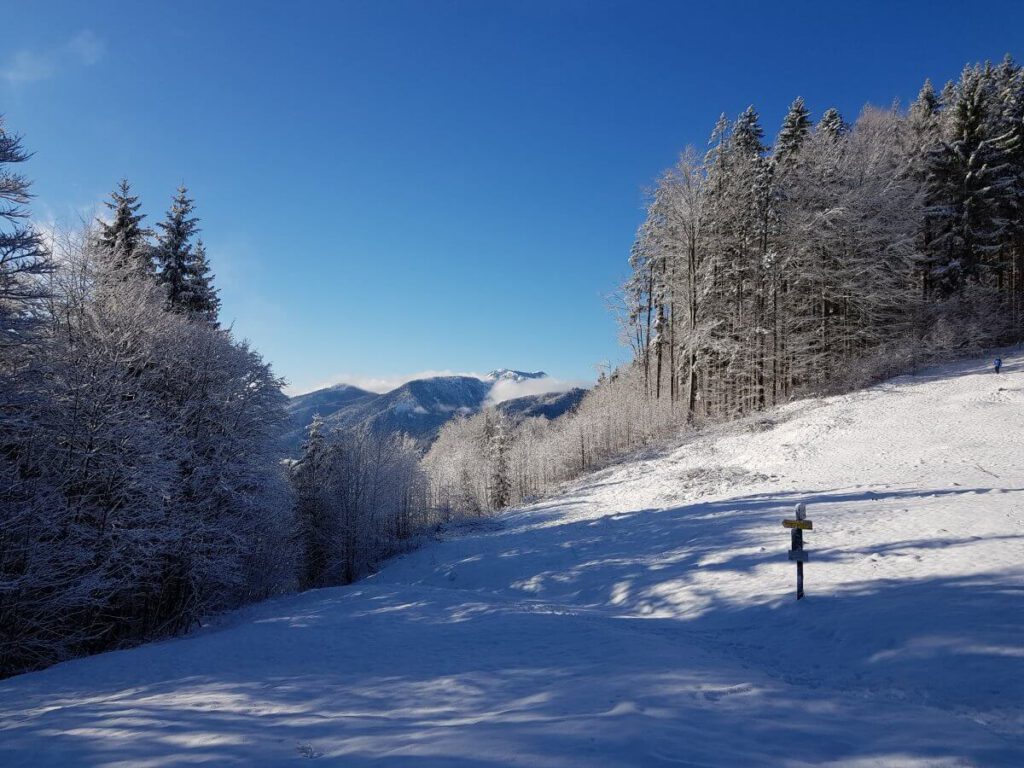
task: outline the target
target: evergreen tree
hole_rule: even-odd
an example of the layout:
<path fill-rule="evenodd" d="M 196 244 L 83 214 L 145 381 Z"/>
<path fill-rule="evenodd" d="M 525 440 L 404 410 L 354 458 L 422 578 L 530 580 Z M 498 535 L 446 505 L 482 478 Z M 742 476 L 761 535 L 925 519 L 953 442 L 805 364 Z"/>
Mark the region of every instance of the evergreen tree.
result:
<path fill-rule="evenodd" d="M 220 307 L 220 299 L 217 291 L 213 284 L 214 275 L 211 273 L 209 263 L 206 257 L 206 249 L 201 239 L 196 244 L 194 255 L 193 283 L 188 308 L 193 314 L 207 318 L 211 322 L 216 322 Z"/>
<path fill-rule="evenodd" d="M 764 153 L 765 148 L 762 142 L 764 134 L 759 122 L 759 115 L 751 104 L 738 118 L 732 130 L 731 143 L 734 150 L 744 157 L 748 158 L 753 155 L 760 156 Z"/>
<path fill-rule="evenodd" d="M 31 199 L 30 182 L 10 167 L 28 160 L 30 155 L 23 150 L 20 137 L 6 132 L 2 115 L 0 118 L 0 349 L 26 341 L 24 335 L 33 324 L 33 311 L 37 303 L 44 296 L 38 277 L 52 271 L 50 255 L 40 235 L 25 222 L 29 215 L 24 206 Z"/>
<path fill-rule="evenodd" d="M 996 131 L 1000 137 L 999 143 L 1005 161 L 1009 164 L 1008 173 L 1012 180 L 1006 203 L 1005 217 L 1009 222 L 1017 254 L 1023 261 L 1013 270 L 1019 273 L 1022 291 L 1024 288 L 1024 69 L 1016 65 L 1009 53 L 995 73 L 996 97 L 999 105 Z"/>
<path fill-rule="evenodd" d="M 823 114 L 816 128 L 817 132 L 836 141 L 848 132 L 849 127 L 836 108 L 829 108 Z"/>
<path fill-rule="evenodd" d="M 191 311 L 196 303 L 195 290 L 197 286 L 197 261 L 192 239 L 199 231 L 198 219 L 191 215 L 194 211 L 194 201 L 188 197 L 187 190 L 183 185 L 178 191 L 165 220 L 157 225 L 161 231 L 156 251 L 156 256 L 159 269 L 157 276 L 158 282 L 164 287 L 168 309 L 175 311 Z"/>
<path fill-rule="evenodd" d="M 944 138 L 928 155 L 927 209 L 928 225 L 933 233 L 929 246 L 928 260 L 934 285 L 945 295 L 958 291 L 969 281 L 978 282 L 981 278 L 986 258 L 1001 249 L 1007 225 L 1004 215 L 1013 187 L 1012 171 L 1004 155 L 1009 135 L 993 135 L 996 125 L 992 118 L 993 108 L 988 70 L 967 69 L 946 103 L 947 125 Z"/>
<path fill-rule="evenodd" d="M 510 439 L 506 419 L 499 413 L 497 419 L 490 436 L 490 468 L 489 501 L 491 508 L 497 510 L 508 506 L 511 499 L 511 480 L 509 470 L 509 457 Z"/>
<path fill-rule="evenodd" d="M 910 110 L 910 116 L 913 121 L 919 122 L 932 121 L 939 111 L 940 104 L 933 87 L 930 79 L 926 79 L 924 84 L 919 92 L 917 99 L 912 103 Z"/>
<path fill-rule="evenodd" d="M 957 85 L 951 80 L 946 82 L 941 91 L 939 99 L 939 105 L 940 111 L 945 109 L 955 102 L 957 90 Z"/>
<path fill-rule="evenodd" d="M 802 98 L 798 97 L 791 105 L 784 121 L 775 145 L 774 158 L 780 166 L 787 166 L 794 160 L 810 131 L 811 123 L 809 112 Z"/>
<path fill-rule="evenodd" d="M 104 203 L 112 212 L 112 221 L 108 223 L 98 219 L 99 231 L 97 242 L 100 253 L 104 255 L 107 267 L 115 273 L 123 275 L 129 273 L 152 274 L 153 270 L 151 251 L 147 239 L 151 232 L 140 224 L 146 215 L 138 213 L 141 206 L 137 196 L 132 195 L 129 182 L 123 178 L 111 196 L 111 200 Z"/>
<path fill-rule="evenodd" d="M 292 468 L 291 479 L 295 497 L 296 528 L 301 552 L 298 575 L 300 588 L 306 589 L 324 585 L 330 560 L 330 512 L 326 494 L 328 482 L 326 464 L 329 457 L 322 418 L 317 414 L 309 426 L 301 457 Z"/>
<path fill-rule="evenodd" d="M 722 112 L 708 141 L 709 148 L 704 156 L 704 165 L 710 169 L 716 169 L 720 171 L 725 158 L 731 126 L 726 114 Z"/>

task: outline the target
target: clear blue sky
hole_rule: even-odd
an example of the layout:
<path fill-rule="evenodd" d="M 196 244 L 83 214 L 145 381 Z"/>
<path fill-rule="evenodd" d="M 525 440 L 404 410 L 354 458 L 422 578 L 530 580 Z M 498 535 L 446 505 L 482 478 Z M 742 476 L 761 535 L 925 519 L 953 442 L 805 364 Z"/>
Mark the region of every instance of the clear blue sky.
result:
<path fill-rule="evenodd" d="M 519 1 L 415 2 L 67 2 L 3 3 L 4 43 L 0 51 L 0 111 L 36 154 L 25 170 L 35 181 L 37 218 L 68 221 L 95 208 L 123 175 L 131 180 L 153 222 L 183 180 L 194 194 L 224 302 L 223 318 L 259 348 L 299 390 L 340 376 L 389 377 L 425 370 L 485 371 L 498 366 L 545 370 L 565 378 L 592 378 L 595 362 L 623 357 L 603 297 L 623 278 L 632 235 L 642 216 L 644 187 L 689 143 L 702 147 L 720 112 L 734 116 L 752 102 L 761 111 L 767 135 L 773 136 L 789 102 L 801 94 L 816 115 L 832 104 L 852 118 L 864 104 L 911 100 L 927 75 L 940 85 L 969 61 L 1024 55 L 1024 2 L 942 2 L 762 2 L 684 3 Z"/>

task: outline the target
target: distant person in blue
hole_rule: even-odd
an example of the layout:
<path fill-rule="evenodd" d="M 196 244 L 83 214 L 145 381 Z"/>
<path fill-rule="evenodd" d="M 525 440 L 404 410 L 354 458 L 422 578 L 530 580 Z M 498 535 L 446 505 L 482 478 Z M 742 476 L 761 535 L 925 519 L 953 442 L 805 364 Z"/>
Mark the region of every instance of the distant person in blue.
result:
<path fill-rule="evenodd" d="M 995 371 L 998 375 L 1000 372 L 1001 367 L 1002 365 L 1002 359 L 997 357 L 994 362 L 994 365 Z"/>

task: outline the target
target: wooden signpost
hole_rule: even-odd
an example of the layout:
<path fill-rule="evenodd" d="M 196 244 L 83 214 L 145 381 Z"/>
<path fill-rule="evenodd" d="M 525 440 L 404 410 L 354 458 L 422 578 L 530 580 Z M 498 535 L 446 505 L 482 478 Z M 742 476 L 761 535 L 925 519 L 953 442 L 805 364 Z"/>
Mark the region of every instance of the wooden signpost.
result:
<path fill-rule="evenodd" d="M 801 599 L 804 595 L 803 580 L 803 564 L 809 561 L 809 553 L 803 549 L 803 530 L 813 530 L 813 521 L 806 519 L 806 505 L 800 502 L 795 509 L 795 519 L 784 519 L 782 523 L 784 528 L 791 529 L 791 549 L 789 553 L 789 560 L 796 562 L 797 572 L 797 600 Z"/>

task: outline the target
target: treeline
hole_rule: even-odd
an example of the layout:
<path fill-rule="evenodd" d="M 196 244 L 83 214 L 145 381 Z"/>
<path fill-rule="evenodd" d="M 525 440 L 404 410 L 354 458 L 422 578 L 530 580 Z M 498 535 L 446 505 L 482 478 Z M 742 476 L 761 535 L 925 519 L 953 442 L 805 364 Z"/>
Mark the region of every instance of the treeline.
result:
<path fill-rule="evenodd" d="M 348 583 L 360 577 L 438 518 L 427 508 L 427 486 L 416 448 L 409 440 L 361 431 L 330 431 L 314 423 L 299 461 L 285 461 L 281 438 L 287 423 L 282 382 L 258 354 L 218 322 L 220 305 L 192 201 L 185 187 L 178 190 L 164 218 L 151 230 L 127 180 L 112 193 L 108 215 L 77 230 L 44 236 L 30 223 L 30 184 L 18 170 L 29 156 L 0 120 L 0 677 L 74 657 L 187 631 L 205 615 L 288 590 Z"/>
<path fill-rule="evenodd" d="M 848 389 L 911 366 L 918 360 L 1008 343 L 1020 339 L 1024 288 L 1024 74 L 1009 57 L 998 66 L 971 66 L 937 95 L 927 81 L 910 110 L 867 108 L 852 126 L 830 108 L 815 125 L 801 98 L 792 103 L 773 147 L 766 148 L 756 112 L 750 107 L 733 124 L 721 119 L 703 158 L 690 150 L 659 179 L 631 255 L 632 276 L 625 289 L 625 326 L 650 396 L 673 400 L 686 418 L 731 418 L 810 392 Z"/>
<path fill-rule="evenodd" d="M 633 362 L 602 378 L 574 413 L 556 421 L 504 424 L 494 411 L 448 424 L 425 460 L 434 505 L 447 514 L 476 514 L 535 498 L 563 481 L 691 425 L 737 418 L 804 395 L 849 390 L 930 361 L 1020 341 L 1024 335 L 1024 73 L 1008 56 L 1000 65 L 971 65 L 937 94 L 927 81 L 909 110 L 866 108 L 852 125 L 830 108 L 815 122 L 801 98 L 792 102 L 773 146 L 767 146 L 757 112 L 751 106 L 733 122 L 721 117 L 704 154 L 690 148 L 658 179 L 630 255 L 631 276 L 620 291 L 622 336 L 633 350 Z"/>

